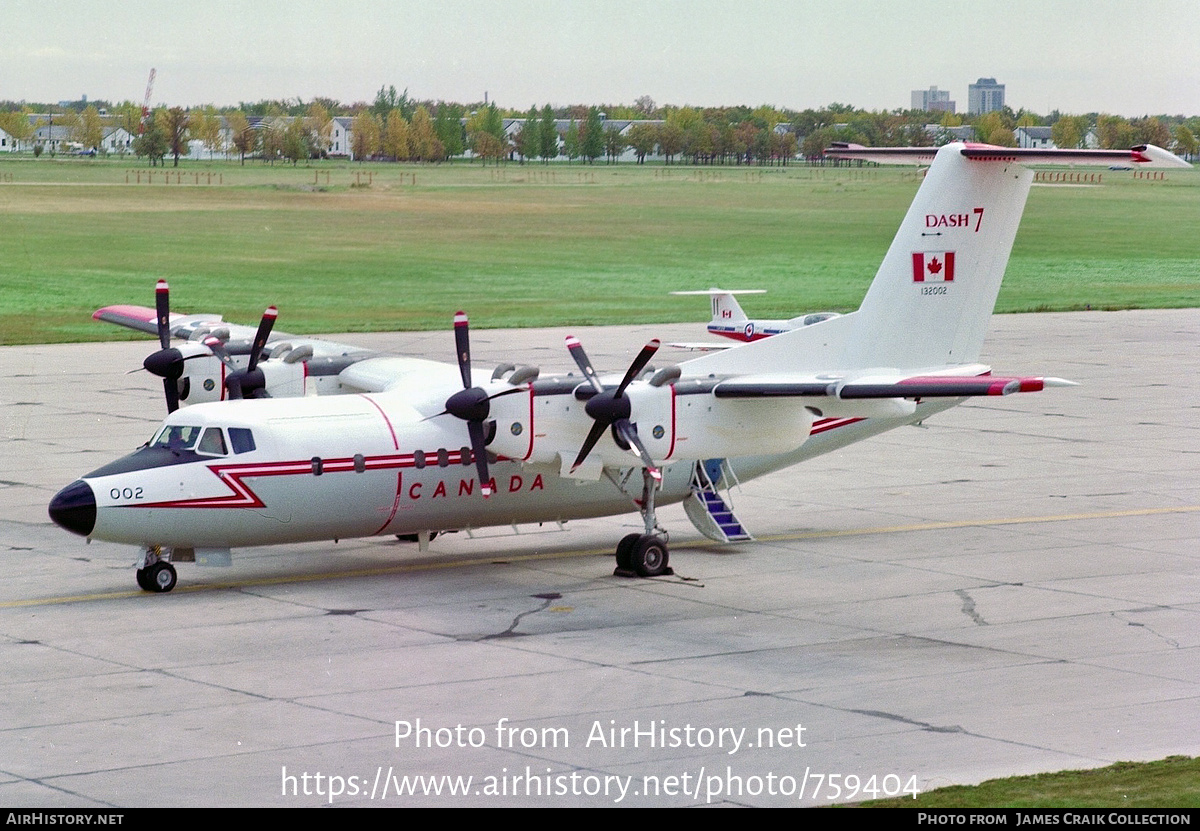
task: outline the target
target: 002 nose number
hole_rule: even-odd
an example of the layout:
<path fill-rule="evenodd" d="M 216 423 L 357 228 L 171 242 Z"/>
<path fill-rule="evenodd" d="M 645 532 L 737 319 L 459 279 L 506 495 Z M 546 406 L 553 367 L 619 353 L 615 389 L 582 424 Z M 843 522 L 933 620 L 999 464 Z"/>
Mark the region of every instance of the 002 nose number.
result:
<path fill-rule="evenodd" d="M 138 487 L 134 488 L 130 487 L 124 488 L 112 488 L 110 491 L 110 498 L 114 500 L 124 499 L 127 500 L 143 498 L 143 487 Z"/>

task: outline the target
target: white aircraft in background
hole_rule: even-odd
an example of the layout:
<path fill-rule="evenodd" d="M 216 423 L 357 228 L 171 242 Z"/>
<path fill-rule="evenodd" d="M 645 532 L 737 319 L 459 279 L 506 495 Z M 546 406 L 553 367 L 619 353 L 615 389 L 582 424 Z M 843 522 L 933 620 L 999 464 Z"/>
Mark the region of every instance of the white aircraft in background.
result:
<path fill-rule="evenodd" d="M 969 397 L 1034 391 L 1070 383 L 1054 378 L 997 376 L 977 361 L 1033 176 L 1028 161 L 1189 167 L 1169 152 L 1148 145 L 1125 151 L 1009 149 L 955 142 L 940 149 L 834 147 L 828 155 L 885 162 L 933 160 L 859 310 L 663 368 L 648 377 L 642 372 L 660 343 L 648 342 L 622 375 L 598 376 L 575 337 L 565 343 L 581 373 L 541 377 L 535 368 L 503 365 L 490 374 L 472 368 L 466 315 L 454 317 L 457 365 L 386 356 L 317 341 L 286 344 L 271 337 L 273 306 L 248 344 L 236 343 L 251 330 L 169 314 L 166 285 L 160 285 L 157 311 L 115 306 L 96 314 L 158 333 L 162 347 L 145 365 L 163 377 L 170 415 L 145 447 L 81 477 L 54 496 L 48 510 L 55 523 L 81 536 L 139 546 L 138 582 L 145 590 L 167 592 L 176 584 L 175 562 L 228 565 L 234 547 L 387 535 L 417 538 L 424 547 L 437 532 L 640 512 L 645 533 L 627 535 L 616 548 L 617 573 L 653 576 L 669 572 L 666 532 L 658 525 L 656 506 L 681 501 L 698 530 L 716 540 L 748 539 L 726 504 L 728 487 L 948 409 Z M 193 339 L 173 349 L 169 336 L 191 331 Z"/>
<path fill-rule="evenodd" d="M 707 296 L 711 297 L 712 317 L 706 328 L 709 333 L 740 343 L 747 343 L 840 316 L 834 312 L 822 312 L 808 313 L 785 320 L 751 319 L 746 314 L 736 299 L 737 294 L 764 294 L 765 290 L 757 289 L 729 290 L 714 287 L 707 290 L 673 291 L 670 295 L 681 296 Z M 673 347 L 697 351 L 723 350 L 732 347 L 732 343 L 671 343 Z"/>

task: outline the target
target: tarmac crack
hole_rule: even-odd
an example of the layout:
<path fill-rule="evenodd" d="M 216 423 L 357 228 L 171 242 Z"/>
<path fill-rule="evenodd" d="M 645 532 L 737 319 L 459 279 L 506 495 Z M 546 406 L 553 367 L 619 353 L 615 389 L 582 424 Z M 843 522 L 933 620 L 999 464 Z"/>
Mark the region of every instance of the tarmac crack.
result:
<path fill-rule="evenodd" d="M 516 637 L 524 637 L 527 633 L 516 632 L 516 629 L 524 618 L 546 610 L 556 600 L 561 599 L 561 594 L 555 592 L 543 593 L 533 596 L 544 601 L 535 608 L 518 614 L 512 621 L 508 628 L 500 632 L 475 638 L 458 638 L 462 640 L 483 641 Z"/>
<path fill-rule="evenodd" d="M 1160 633 L 1147 624 L 1125 619 L 1117 612 L 1113 612 L 1112 615 L 1115 619 L 1124 621 L 1129 626 L 1142 628 L 1154 636 L 1175 649 L 1181 648 L 1180 643 L 1176 640 Z"/>
<path fill-rule="evenodd" d="M 961 611 L 973 621 L 977 626 L 987 626 L 988 624 L 976 610 L 975 601 L 966 590 L 959 589 L 954 592 L 962 601 Z"/>

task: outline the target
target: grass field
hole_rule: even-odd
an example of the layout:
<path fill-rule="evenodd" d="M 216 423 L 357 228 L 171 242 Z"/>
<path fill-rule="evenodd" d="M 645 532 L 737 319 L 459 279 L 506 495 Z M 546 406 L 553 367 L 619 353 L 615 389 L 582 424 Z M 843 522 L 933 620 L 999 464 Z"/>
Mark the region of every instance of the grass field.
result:
<path fill-rule="evenodd" d="M 891 807 L 923 809 L 1000 808 L 1044 809 L 1120 808 L 1127 809 L 1200 808 L 1200 759 L 1173 755 L 1161 761 L 1142 763 L 1125 762 L 1094 770 L 1072 771 L 990 780 L 975 786 L 952 786 L 926 792 L 915 799 L 898 798 L 862 803 L 862 807 Z"/>
<path fill-rule="evenodd" d="M 206 162 L 153 170 L 127 161 L 71 158 L 0 160 L 0 344 L 112 339 L 119 331 L 90 321 L 93 309 L 111 303 L 151 304 L 154 280 L 169 278 L 175 310 L 223 312 L 227 319 L 254 322 L 268 303 L 280 305 L 282 329 L 298 332 L 445 328 L 454 310 L 465 307 L 477 327 L 702 320 L 708 315 L 704 300 L 669 298 L 667 291 L 714 286 L 771 289 L 746 303 L 752 316 L 781 317 L 817 309 L 856 309 L 920 181 L 910 169 L 712 168 L 509 164 L 498 168 L 462 163 L 437 166 L 321 164 L 305 167 Z M 1134 180 L 1131 173 L 1104 171 L 1103 187 L 1034 187 L 998 303 L 998 311 L 1200 306 L 1200 172 L 1170 172 L 1166 181 Z"/>

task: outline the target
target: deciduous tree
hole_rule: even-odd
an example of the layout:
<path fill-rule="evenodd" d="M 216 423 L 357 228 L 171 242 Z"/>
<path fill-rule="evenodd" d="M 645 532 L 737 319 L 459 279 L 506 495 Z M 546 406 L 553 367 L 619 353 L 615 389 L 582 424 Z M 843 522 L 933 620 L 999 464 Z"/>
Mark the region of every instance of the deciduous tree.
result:
<path fill-rule="evenodd" d="M 641 123 L 632 125 L 627 135 L 629 146 L 634 150 L 638 164 L 644 164 L 645 156 L 653 153 L 654 148 L 658 141 L 658 129 L 655 125 Z"/>
<path fill-rule="evenodd" d="M 558 156 L 559 151 L 559 137 L 555 115 L 553 109 L 550 104 L 546 104 L 541 111 L 539 155 L 545 163 Z"/>
<path fill-rule="evenodd" d="M 399 161 L 408 160 L 412 155 L 409 138 L 409 123 L 397 108 L 390 113 L 383 135 L 383 154 Z"/>
<path fill-rule="evenodd" d="M 361 161 L 368 159 L 379 152 L 381 131 L 379 119 L 370 111 L 362 111 L 353 119 L 351 129 L 351 149 L 355 159 Z"/>
<path fill-rule="evenodd" d="M 247 118 L 241 111 L 233 111 L 226 117 L 232 139 L 233 146 L 239 153 L 243 166 L 247 155 L 252 155 L 257 148 L 259 133 L 251 127 Z"/>
<path fill-rule="evenodd" d="M 597 107 L 593 106 L 589 108 L 580 139 L 580 155 L 590 164 L 604 152 L 603 124 Z"/>
<path fill-rule="evenodd" d="M 160 109 L 155 114 L 155 120 L 167 141 L 167 152 L 173 156 L 173 166 L 178 167 L 179 155 L 188 155 L 188 130 L 190 121 L 189 114 L 182 108 L 177 106 L 169 109 Z"/>

